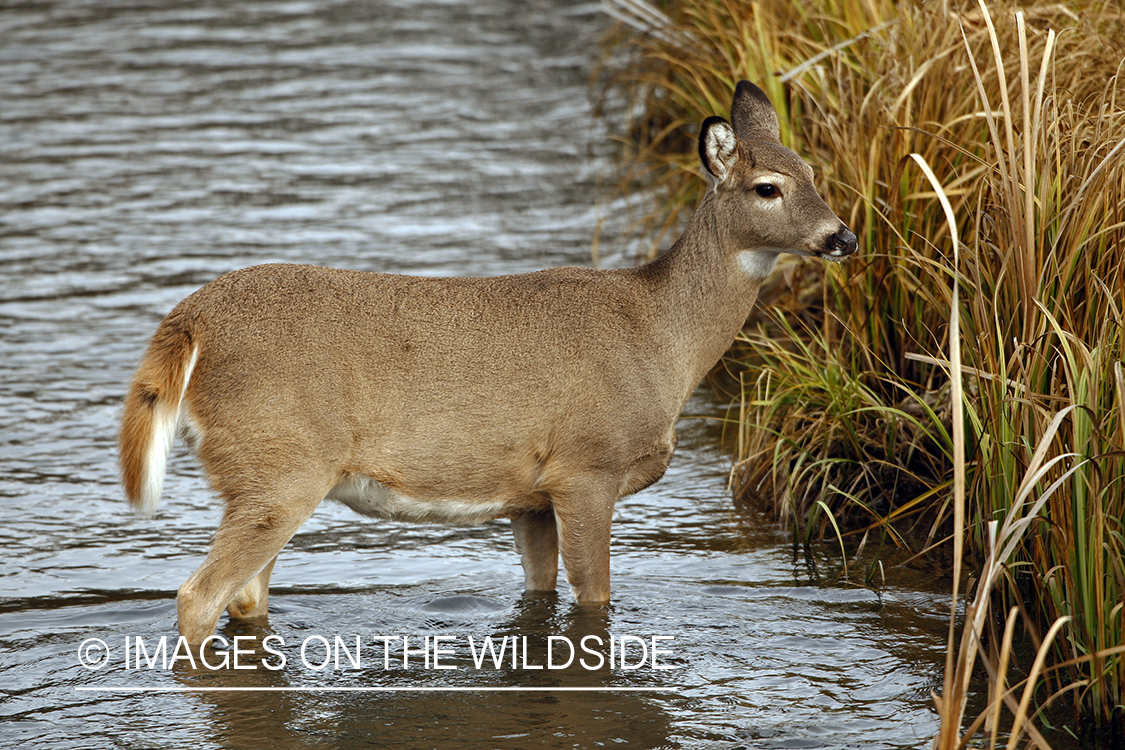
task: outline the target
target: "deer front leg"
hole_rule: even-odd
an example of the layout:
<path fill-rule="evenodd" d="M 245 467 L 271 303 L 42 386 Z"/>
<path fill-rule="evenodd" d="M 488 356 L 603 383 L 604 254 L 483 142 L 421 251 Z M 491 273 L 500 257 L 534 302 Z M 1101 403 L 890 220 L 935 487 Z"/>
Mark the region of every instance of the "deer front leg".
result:
<path fill-rule="evenodd" d="M 543 510 L 528 511 L 513 520 L 512 525 L 516 548 L 521 554 L 521 560 L 525 576 L 525 590 L 529 592 L 554 592 L 557 584 L 559 550 L 555 515 L 551 508 Z"/>
<path fill-rule="evenodd" d="M 610 597 L 610 529 L 614 507 L 617 498 L 616 483 L 608 481 L 588 480 L 577 484 L 563 493 L 552 493 L 560 549 L 568 581 L 578 604 L 606 604 Z"/>

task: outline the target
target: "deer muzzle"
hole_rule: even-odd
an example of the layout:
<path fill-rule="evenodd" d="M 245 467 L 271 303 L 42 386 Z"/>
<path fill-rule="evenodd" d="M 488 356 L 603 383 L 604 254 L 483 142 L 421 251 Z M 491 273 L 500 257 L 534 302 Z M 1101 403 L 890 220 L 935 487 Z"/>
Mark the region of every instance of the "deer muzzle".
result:
<path fill-rule="evenodd" d="M 828 256 L 835 258 L 841 258 L 852 254 L 857 251 L 857 236 L 846 227 L 841 226 L 840 230 L 834 234 L 829 236 L 826 243 L 826 251 Z"/>

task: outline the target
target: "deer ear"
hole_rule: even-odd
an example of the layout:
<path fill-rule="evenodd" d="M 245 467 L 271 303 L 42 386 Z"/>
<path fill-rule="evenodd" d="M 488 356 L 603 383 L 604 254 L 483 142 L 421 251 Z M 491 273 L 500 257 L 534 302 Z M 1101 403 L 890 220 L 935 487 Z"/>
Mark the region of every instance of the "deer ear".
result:
<path fill-rule="evenodd" d="M 707 173 L 718 182 L 724 181 L 737 158 L 736 152 L 737 138 L 731 124 L 721 117 L 713 116 L 707 118 L 702 124 L 699 141 L 699 151 L 702 164 Z"/>
<path fill-rule="evenodd" d="M 776 111 L 771 101 L 761 89 L 749 81 L 743 80 L 737 85 L 732 104 L 731 114 L 734 130 L 739 140 L 779 143 L 779 124 Z"/>

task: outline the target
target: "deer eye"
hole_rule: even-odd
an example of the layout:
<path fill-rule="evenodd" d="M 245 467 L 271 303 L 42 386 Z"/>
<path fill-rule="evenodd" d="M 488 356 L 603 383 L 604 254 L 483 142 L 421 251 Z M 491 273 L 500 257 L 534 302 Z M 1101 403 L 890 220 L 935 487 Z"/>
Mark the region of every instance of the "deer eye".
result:
<path fill-rule="evenodd" d="M 755 192 L 761 197 L 766 198 L 773 198 L 781 194 L 775 185 L 770 183 L 761 183 L 754 187 Z"/>

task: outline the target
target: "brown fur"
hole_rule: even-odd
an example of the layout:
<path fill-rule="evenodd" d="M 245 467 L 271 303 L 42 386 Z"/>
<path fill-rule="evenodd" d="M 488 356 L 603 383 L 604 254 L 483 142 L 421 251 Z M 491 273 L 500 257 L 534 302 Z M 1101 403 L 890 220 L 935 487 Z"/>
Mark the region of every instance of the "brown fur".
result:
<path fill-rule="evenodd" d="M 581 604 L 609 601 L 610 522 L 616 500 L 660 479 L 675 448 L 675 422 L 689 395 L 740 330 L 778 251 L 840 258 L 855 251 L 855 240 L 817 195 L 807 165 L 777 142 L 776 116 L 763 93 L 743 81 L 734 99 L 735 127 L 716 117 L 706 121 L 700 151 L 712 185 L 684 235 L 666 255 L 643 267 L 611 271 L 563 267 L 519 276 L 453 279 L 420 278 L 295 265 L 258 266 L 226 274 L 184 300 L 164 321 L 149 347 L 126 401 L 120 441 L 123 478 L 129 498 L 137 504 L 157 408 L 176 408 L 212 484 L 227 505 L 211 553 L 178 592 L 179 628 L 192 643 L 210 635 L 224 606 L 234 618 L 265 615 L 269 578 L 277 554 L 327 494 L 372 514 L 423 520 L 511 518 L 529 590 L 554 590 L 560 552 L 573 593 Z M 199 352 L 181 405 L 178 398 L 193 350 Z M 763 198 L 761 184 L 774 184 L 778 194 Z"/>

